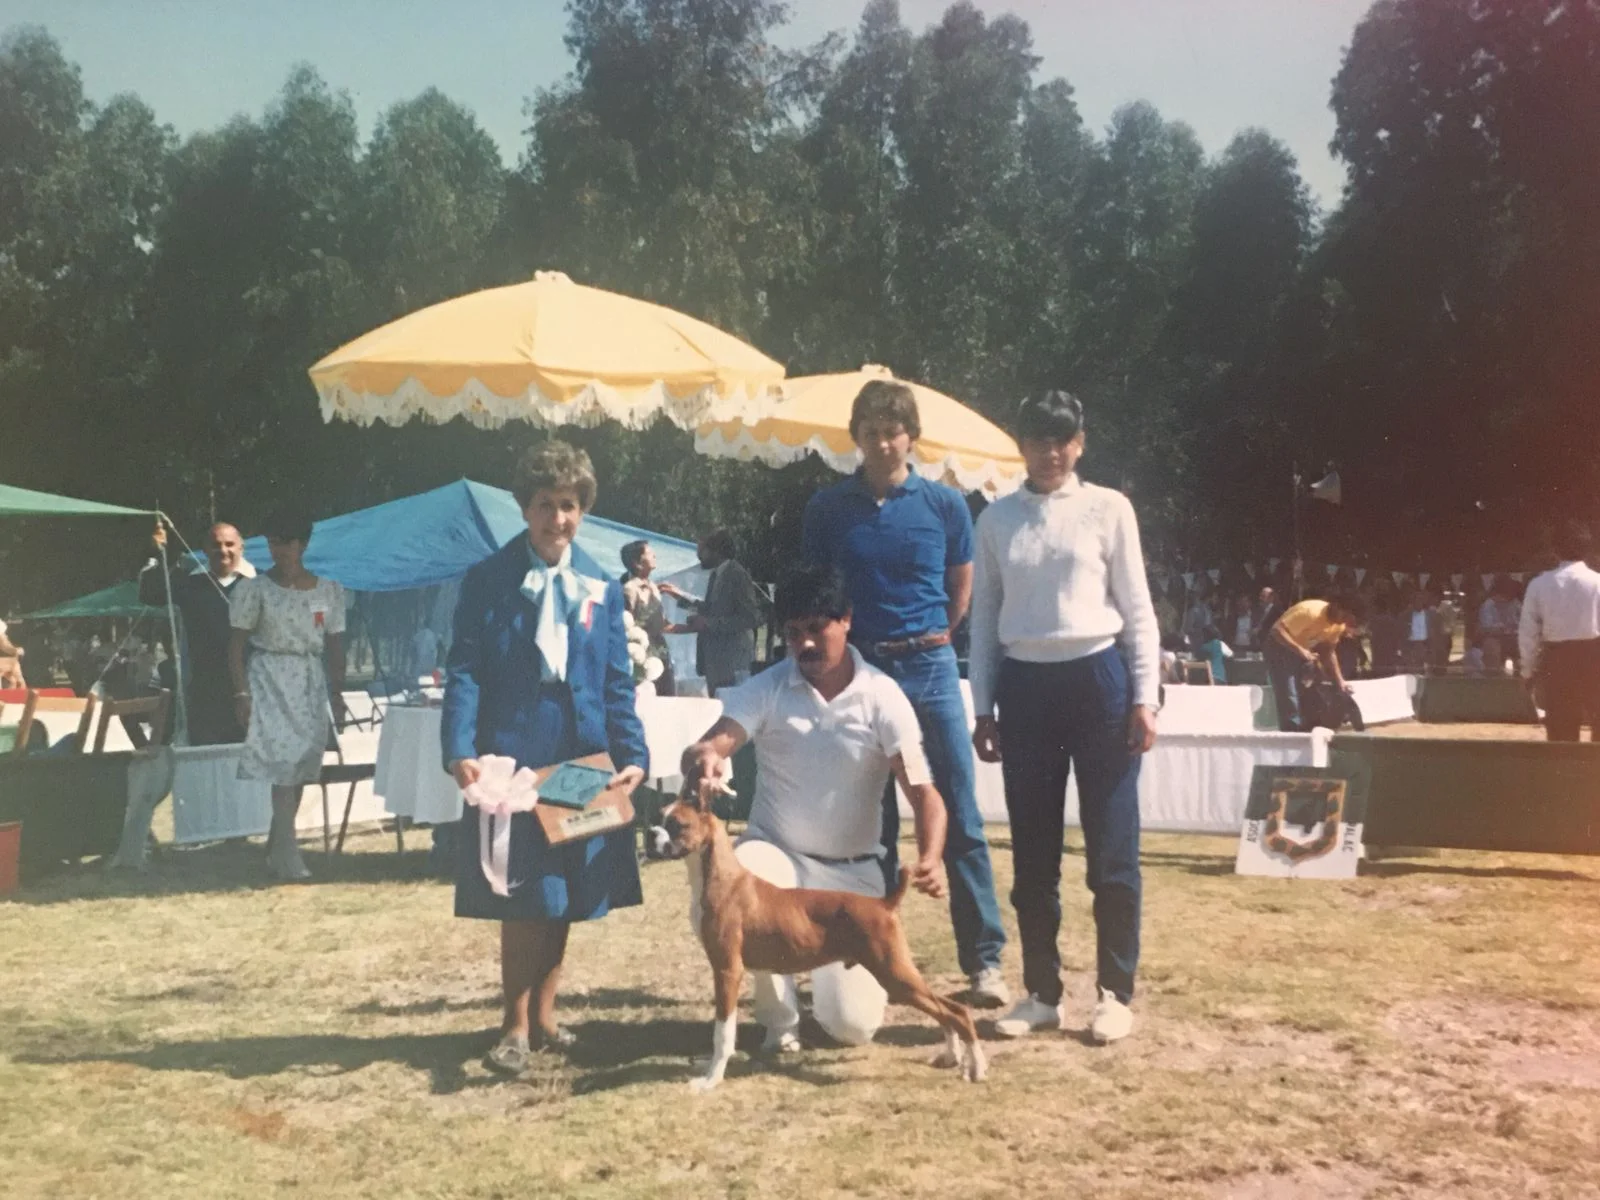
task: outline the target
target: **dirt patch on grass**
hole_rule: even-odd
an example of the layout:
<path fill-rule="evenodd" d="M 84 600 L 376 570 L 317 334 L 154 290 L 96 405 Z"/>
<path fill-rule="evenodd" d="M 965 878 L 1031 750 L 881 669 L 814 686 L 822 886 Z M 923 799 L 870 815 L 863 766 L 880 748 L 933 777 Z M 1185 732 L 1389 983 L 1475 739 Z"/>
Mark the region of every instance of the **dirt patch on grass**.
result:
<path fill-rule="evenodd" d="M 1216 1200 L 1362 1200 L 1384 1194 L 1384 1177 L 1375 1171 L 1347 1164 L 1323 1167 L 1317 1166 L 1282 1174 L 1263 1172 L 1217 1183 L 1208 1194 Z"/>
<path fill-rule="evenodd" d="M 1390 1012 L 1385 1025 L 1418 1049 L 1458 1062 L 1465 1056 L 1482 1061 L 1504 1084 L 1514 1087 L 1550 1087 L 1600 1090 L 1600 1015 L 1591 1010 L 1507 1000 L 1478 1000 L 1440 997 L 1404 1005 Z"/>

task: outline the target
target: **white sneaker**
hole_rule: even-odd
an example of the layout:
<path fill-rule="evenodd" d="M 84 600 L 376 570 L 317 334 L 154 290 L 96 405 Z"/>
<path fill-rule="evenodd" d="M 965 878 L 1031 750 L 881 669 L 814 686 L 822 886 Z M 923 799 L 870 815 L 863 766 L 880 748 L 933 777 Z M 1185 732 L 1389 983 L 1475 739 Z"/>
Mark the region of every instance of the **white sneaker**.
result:
<path fill-rule="evenodd" d="M 1130 1008 L 1117 999 L 1115 995 L 1101 987 L 1098 991 L 1099 999 L 1094 1008 L 1090 1025 L 1090 1033 L 1093 1040 L 1101 1045 L 1120 1040 L 1131 1033 L 1133 1026 L 1133 1015 Z"/>
<path fill-rule="evenodd" d="M 1063 1024 L 1061 1005 L 1050 1006 L 1036 996 L 1031 994 L 1012 1008 L 1006 1016 L 996 1021 L 995 1030 L 1001 1037 L 1020 1038 L 1038 1030 L 1059 1030 Z"/>
<path fill-rule="evenodd" d="M 1004 1007 L 1011 1002 L 1011 996 L 1000 967 L 989 967 L 981 970 L 970 977 L 969 999 L 974 1007 L 987 1009 Z"/>
<path fill-rule="evenodd" d="M 797 1033 L 791 1029 L 777 1033 L 767 1032 L 760 1050 L 763 1055 L 778 1056 L 796 1053 L 801 1050 L 802 1045 Z"/>

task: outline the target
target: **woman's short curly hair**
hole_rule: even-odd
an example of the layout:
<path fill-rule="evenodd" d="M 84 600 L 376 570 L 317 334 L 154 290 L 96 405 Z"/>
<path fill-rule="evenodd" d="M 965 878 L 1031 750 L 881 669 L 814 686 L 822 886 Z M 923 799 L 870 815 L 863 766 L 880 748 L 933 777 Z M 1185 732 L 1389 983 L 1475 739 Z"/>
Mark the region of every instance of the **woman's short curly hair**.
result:
<path fill-rule="evenodd" d="M 570 488 L 576 491 L 581 508 L 586 513 L 592 509 L 597 493 L 597 483 L 591 459 L 585 451 L 563 441 L 551 440 L 528 450 L 517 463 L 512 472 L 511 491 L 520 507 L 525 509 L 539 491 Z"/>

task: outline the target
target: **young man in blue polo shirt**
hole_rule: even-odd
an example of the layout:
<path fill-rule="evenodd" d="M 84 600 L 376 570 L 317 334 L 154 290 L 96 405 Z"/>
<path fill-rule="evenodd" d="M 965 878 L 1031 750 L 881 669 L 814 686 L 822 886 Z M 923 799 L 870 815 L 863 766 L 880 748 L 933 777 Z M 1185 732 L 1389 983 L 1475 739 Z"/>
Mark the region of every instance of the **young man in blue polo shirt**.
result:
<path fill-rule="evenodd" d="M 1010 1001 L 999 966 L 1005 939 L 982 820 L 976 803 L 974 759 L 951 634 L 966 614 L 972 591 L 973 525 L 963 497 L 951 487 L 921 478 L 910 466 L 911 445 L 921 433 L 915 396 L 903 382 L 875 379 L 864 386 L 853 404 L 850 431 L 864 459 L 854 476 L 813 496 L 804 511 L 803 553 L 809 561 L 839 567 L 847 582 L 854 612 L 851 639 L 865 659 L 897 680 L 916 711 L 935 785 L 947 808 L 948 828 L 944 857 L 951 893 L 951 915 L 961 970 L 969 976 L 973 1004 L 1001 1008 Z M 885 873 L 893 878 L 897 867 L 898 812 L 892 785 L 884 799 Z"/>

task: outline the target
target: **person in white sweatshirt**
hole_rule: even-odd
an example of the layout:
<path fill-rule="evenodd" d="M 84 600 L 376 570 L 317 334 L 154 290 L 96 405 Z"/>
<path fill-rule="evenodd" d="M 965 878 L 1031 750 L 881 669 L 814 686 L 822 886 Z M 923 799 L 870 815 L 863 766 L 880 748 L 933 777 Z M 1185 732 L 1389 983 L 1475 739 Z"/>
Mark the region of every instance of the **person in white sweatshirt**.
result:
<path fill-rule="evenodd" d="M 1001 762 L 1013 843 L 1014 889 L 1028 995 L 995 1028 L 1011 1037 L 1062 1027 L 1059 890 L 1066 787 L 1070 770 L 1076 770 L 1087 868 L 1097 932 L 1097 1000 L 1089 1027 L 1095 1042 L 1113 1042 L 1130 1033 L 1141 910 L 1138 783 L 1140 756 L 1154 745 L 1160 692 L 1158 631 L 1133 506 L 1122 493 L 1080 481 L 1074 470 L 1084 448 L 1083 405 L 1069 393 L 1053 391 L 1022 402 L 1014 429 L 1027 472 L 1026 486 L 992 504 L 977 521 L 969 672 L 976 717 L 973 741 L 979 759 Z"/>

